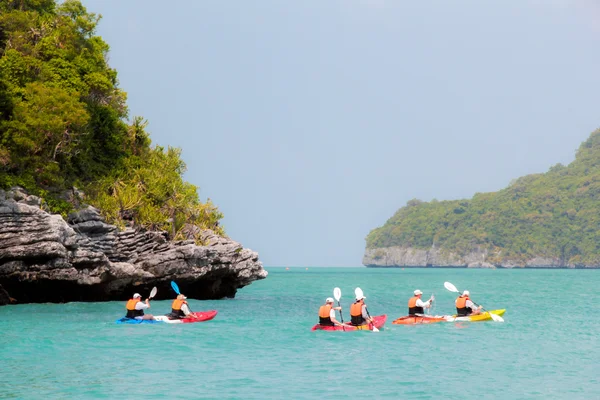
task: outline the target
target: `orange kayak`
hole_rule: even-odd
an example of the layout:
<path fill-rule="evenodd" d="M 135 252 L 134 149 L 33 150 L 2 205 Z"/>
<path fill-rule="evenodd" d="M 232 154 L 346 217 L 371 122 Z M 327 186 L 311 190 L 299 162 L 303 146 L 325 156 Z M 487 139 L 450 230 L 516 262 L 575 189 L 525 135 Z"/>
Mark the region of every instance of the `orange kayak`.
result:
<path fill-rule="evenodd" d="M 398 318 L 391 323 L 394 324 L 411 325 L 418 324 L 428 324 L 441 322 L 445 322 L 446 318 L 442 316 L 404 316 L 399 318 Z"/>

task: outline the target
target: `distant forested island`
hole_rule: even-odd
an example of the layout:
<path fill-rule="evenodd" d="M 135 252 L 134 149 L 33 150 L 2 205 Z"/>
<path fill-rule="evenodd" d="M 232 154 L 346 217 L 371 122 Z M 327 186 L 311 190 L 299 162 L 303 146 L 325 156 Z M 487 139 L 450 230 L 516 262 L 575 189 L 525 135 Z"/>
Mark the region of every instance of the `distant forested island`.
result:
<path fill-rule="evenodd" d="M 567 166 L 556 164 L 545 173 L 528 175 L 515 180 L 505 189 L 490 193 L 477 193 L 470 199 L 450 201 L 437 201 L 425 202 L 414 199 L 398 210 L 382 227 L 372 230 L 367 237 L 363 264 L 369 267 L 472 267 L 596 268 L 600 267 L 600 130 L 596 130 L 578 149 L 575 160 Z"/>
<path fill-rule="evenodd" d="M 219 223 L 222 215 L 210 201 L 200 202 L 197 187 L 181 179 L 185 169 L 179 148 L 152 146 L 143 117 L 129 115 L 125 92 L 118 87 L 117 72 L 107 64 L 109 45 L 94 32 L 101 17 L 87 11 L 79 1 L 29 0 L 0 0 L 0 190 L 18 186 L 43 199 L 45 210 L 65 216 L 83 201 L 98 208 L 110 224 L 166 231 L 171 239 L 189 238 L 189 229 L 184 236 L 186 226 L 191 225 L 223 235 L 223 230 Z"/>

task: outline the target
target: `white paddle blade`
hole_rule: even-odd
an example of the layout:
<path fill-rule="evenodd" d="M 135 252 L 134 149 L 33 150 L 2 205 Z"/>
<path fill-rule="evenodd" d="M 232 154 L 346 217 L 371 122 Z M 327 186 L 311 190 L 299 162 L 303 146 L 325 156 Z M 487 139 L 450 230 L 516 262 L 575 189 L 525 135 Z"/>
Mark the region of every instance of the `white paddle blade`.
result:
<path fill-rule="evenodd" d="M 373 325 L 372 327 L 372 331 L 375 332 L 379 332 L 379 329 L 377 328 Z"/>
<path fill-rule="evenodd" d="M 459 292 L 455 286 L 452 283 L 448 282 L 444 282 L 444 287 L 448 290 L 452 292 L 458 293 Z"/>
<path fill-rule="evenodd" d="M 504 320 L 501 316 L 491 313 L 490 314 L 491 318 L 496 322 L 504 322 Z"/>
<path fill-rule="evenodd" d="M 364 294 L 361 288 L 357 287 L 355 290 L 355 296 L 356 298 L 360 298 L 364 297 Z"/>
<path fill-rule="evenodd" d="M 335 287 L 333 292 L 335 300 L 339 302 L 341 298 L 341 291 L 339 287 Z"/>
<path fill-rule="evenodd" d="M 157 293 L 157 288 L 155 287 L 153 287 L 150 293 L 149 299 L 150 298 L 154 298 Z"/>

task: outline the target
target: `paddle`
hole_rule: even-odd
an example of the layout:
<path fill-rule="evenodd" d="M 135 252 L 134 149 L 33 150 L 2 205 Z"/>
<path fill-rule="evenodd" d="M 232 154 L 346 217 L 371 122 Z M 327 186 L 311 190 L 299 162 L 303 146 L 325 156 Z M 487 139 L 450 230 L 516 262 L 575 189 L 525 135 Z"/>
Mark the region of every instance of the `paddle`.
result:
<path fill-rule="evenodd" d="M 334 298 L 336 299 L 338 306 L 339 308 L 340 306 L 339 314 L 340 312 L 340 318 L 342 325 L 343 331 L 345 331 L 344 323 L 343 318 L 340 302 L 341 296 L 341 291 L 339 287 L 335 287 L 337 288 L 334 288 Z"/>
<path fill-rule="evenodd" d="M 355 290 L 355 296 L 357 299 L 360 298 L 364 297 L 364 294 L 362 290 L 358 286 Z M 375 332 L 379 332 L 379 329 L 374 326 L 376 325 L 372 324 L 372 331 Z M 365 309 L 369 318 L 372 319 L 368 310 L 366 306 L 365 305 Z"/>
<path fill-rule="evenodd" d="M 444 287 L 451 292 L 460 293 L 460 292 L 453 284 L 449 282 L 444 282 Z M 482 309 L 483 311 L 488 312 L 494 322 L 504 322 L 504 319 L 500 316 L 492 313 L 483 308 Z M 478 304 L 473 302 L 476 306 L 480 306 Z"/>
<path fill-rule="evenodd" d="M 179 296 L 180 292 L 178 285 L 173 281 L 171 281 L 171 286 L 176 293 L 177 295 L 178 293 Z"/>

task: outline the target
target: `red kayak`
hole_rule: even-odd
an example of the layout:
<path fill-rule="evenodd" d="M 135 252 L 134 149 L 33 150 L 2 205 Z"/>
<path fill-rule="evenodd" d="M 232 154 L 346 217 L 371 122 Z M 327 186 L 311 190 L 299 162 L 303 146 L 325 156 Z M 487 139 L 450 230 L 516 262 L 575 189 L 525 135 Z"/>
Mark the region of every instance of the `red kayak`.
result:
<path fill-rule="evenodd" d="M 441 322 L 445 322 L 446 318 L 442 316 L 404 316 L 399 318 L 398 318 L 391 323 L 394 324 L 412 325 L 416 324 L 428 324 Z"/>
<path fill-rule="evenodd" d="M 194 312 L 190 313 L 196 317 L 188 317 L 181 319 L 170 319 L 166 316 L 154 316 L 155 320 L 164 322 L 169 323 L 191 323 L 202 322 L 206 321 L 211 320 L 219 313 L 215 310 L 209 310 L 211 311 Z"/>
<path fill-rule="evenodd" d="M 312 331 L 318 330 L 333 331 L 344 331 L 367 330 L 372 330 L 373 325 L 370 324 L 358 326 L 344 325 L 346 326 L 324 326 L 317 324 L 311 328 Z M 380 329 L 384 326 L 388 315 L 382 315 L 378 316 L 373 316 L 375 328 Z"/>

